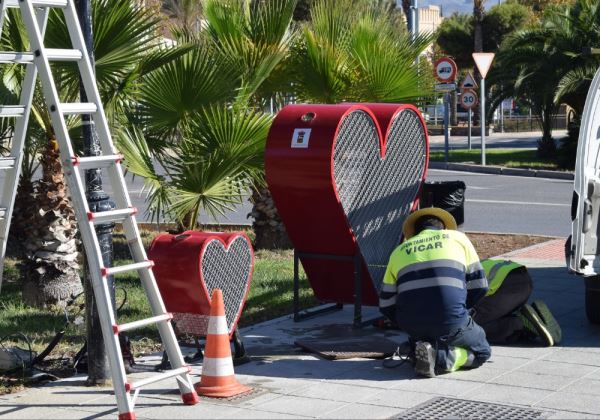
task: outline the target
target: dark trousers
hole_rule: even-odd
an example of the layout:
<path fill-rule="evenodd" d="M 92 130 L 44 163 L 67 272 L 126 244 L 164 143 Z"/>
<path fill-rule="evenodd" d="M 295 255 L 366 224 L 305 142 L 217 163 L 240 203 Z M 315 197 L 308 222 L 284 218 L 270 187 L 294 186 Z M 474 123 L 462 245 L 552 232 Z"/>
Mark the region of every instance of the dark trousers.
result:
<path fill-rule="evenodd" d="M 523 323 L 515 313 L 528 301 L 533 289 L 532 281 L 525 267 L 521 267 L 511 271 L 498 289 L 493 295 L 484 297 L 474 308 L 475 313 L 473 317 L 476 323 L 482 326 L 486 333 L 487 339 L 492 343 L 496 343 L 500 344 L 513 342 L 520 339 L 524 331 Z"/>
<path fill-rule="evenodd" d="M 473 353 L 474 359 L 469 368 L 475 368 L 480 366 L 491 357 L 491 348 L 486 338 L 485 332 L 470 316 L 465 326 L 457 328 L 446 335 L 440 336 L 436 336 L 434 330 L 428 331 L 424 329 L 418 332 L 409 332 L 410 340 L 413 344 L 419 341 L 427 341 L 437 348 L 436 367 L 446 372 L 452 364 L 453 358 L 450 354 L 451 347 L 460 347 Z"/>

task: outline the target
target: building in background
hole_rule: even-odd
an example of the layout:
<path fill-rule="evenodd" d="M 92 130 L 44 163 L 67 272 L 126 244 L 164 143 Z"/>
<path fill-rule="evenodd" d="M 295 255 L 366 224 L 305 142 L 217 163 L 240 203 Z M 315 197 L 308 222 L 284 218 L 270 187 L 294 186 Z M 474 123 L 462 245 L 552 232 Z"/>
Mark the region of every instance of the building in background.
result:
<path fill-rule="evenodd" d="M 444 18 L 442 15 L 440 7 L 435 5 L 428 5 L 430 6 L 422 7 L 418 7 L 419 15 L 418 25 L 419 24 L 418 30 L 419 34 L 427 33 L 431 33 L 435 32 L 440 25 Z"/>

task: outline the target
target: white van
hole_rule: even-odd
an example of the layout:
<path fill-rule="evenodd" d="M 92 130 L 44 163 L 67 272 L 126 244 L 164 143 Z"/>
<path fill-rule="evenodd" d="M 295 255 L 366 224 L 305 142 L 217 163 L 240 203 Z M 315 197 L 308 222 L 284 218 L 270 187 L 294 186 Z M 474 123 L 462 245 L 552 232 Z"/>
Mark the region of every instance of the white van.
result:
<path fill-rule="evenodd" d="M 571 272 L 585 276 L 586 298 L 586 313 L 589 320 L 593 323 L 600 324 L 600 152 L 600 69 L 593 80 L 587 96 L 581 123 L 581 127 L 579 136 L 574 181 L 574 190 L 571 207 L 572 234 L 567 242 L 565 250 L 568 268 Z"/>

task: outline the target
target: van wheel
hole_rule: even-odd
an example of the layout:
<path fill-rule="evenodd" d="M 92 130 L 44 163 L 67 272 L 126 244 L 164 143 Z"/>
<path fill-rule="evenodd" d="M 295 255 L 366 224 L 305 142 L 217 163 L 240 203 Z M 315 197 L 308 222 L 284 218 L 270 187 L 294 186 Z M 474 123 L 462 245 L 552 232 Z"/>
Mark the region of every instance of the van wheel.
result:
<path fill-rule="evenodd" d="M 586 314 L 589 321 L 594 324 L 600 324 L 600 276 L 585 277 L 585 296 Z"/>

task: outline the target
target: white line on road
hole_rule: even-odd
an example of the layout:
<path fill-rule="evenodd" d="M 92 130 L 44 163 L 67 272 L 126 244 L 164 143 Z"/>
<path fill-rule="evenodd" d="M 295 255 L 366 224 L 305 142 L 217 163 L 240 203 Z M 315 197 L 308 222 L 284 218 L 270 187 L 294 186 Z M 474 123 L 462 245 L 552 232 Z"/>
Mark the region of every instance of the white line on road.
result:
<path fill-rule="evenodd" d="M 470 202 L 484 203 L 495 204 L 499 204 L 522 205 L 532 205 L 549 206 L 568 207 L 572 206 L 570 204 L 552 203 L 529 202 L 518 202 L 508 201 L 490 200 L 468 199 L 465 201 Z"/>

